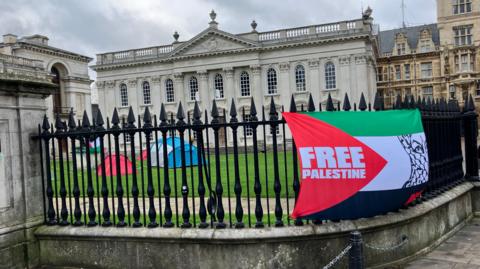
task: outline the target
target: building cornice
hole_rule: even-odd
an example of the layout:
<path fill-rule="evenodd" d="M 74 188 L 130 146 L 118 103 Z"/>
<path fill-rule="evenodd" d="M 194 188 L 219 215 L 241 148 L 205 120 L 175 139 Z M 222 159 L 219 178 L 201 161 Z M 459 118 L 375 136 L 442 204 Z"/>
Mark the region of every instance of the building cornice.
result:
<path fill-rule="evenodd" d="M 14 48 L 20 48 L 32 51 L 60 57 L 67 58 L 74 60 L 83 62 L 88 63 L 93 60 L 93 58 L 67 51 L 48 46 L 44 46 L 36 44 L 33 44 L 25 42 L 20 42 L 16 43 Z"/>
<path fill-rule="evenodd" d="M 289 41 L 280 43 L 262 44 L 257 47 L 244 48 L 240 49 L 217 51 L 190 55 L 168 56 L 161 58 L 148 59 L 109 64 L 95 65 L 91 66 L 92 69 L 96 71 L 107 70 L 111 70 L 119 68 L 125 68 L 160 63 L 169 63 L 180 60 L 186 60 L 205 57 L 217 56 L 231 54 L 237 54 L 268 51 L 289 48 L 309 46 L 330 43 L 341 42 L 349 40 L 367 39 L 371 39 L 371 35 L 367 33 L 359 33 L 355 34 L 347 34 L 330 38 L 311 40 Z"/>

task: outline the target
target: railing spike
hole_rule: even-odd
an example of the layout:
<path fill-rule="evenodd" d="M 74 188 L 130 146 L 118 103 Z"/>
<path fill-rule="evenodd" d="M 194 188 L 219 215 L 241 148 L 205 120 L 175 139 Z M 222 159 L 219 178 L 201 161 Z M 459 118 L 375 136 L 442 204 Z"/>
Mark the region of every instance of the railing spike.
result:
<path fill-rule="evenodd" d="M 50 128 L 50 124 L 48 120 L 48 118 L 45 114 L 44 116 L 42 125 L 42 129 L 45 131 L 48 131 Z"/>
<path fill-rule="evenodd" d="M 127 120 L 127 122 L 129 127 L 135 127 L 135 123 L 136 119 L 135 118 L 132 106 L 130 106 L 128 115 Z"/>
<path fill-rule="evenodd" d="M 328 93 L 326 108 L 327 111 L 334 111 L 334 107 L 332 98 L 331 97 L 330 93 Z"/>
<path fill-rule="evenodd" d="M 296 104 L 295 101 L 293 93 L 291 97 L 290 108 L 290 112 L 297 112 Z"/>
<path fill-rule="evenodd" d="M 400 94 L 397 94 L 394 108 L 397 109 L 401 109 L 402 107 L 402 102 Z"/>
<path fill-rule="evenodd" d="M 63 124 L 61 120 L 60 116 L 57 112 L 55 120 L 55 124 L 56 132 L 62 132 L 63 130 L 64 125 Z"/>
<path fill-rule="evenodd" d="M 195 101 L 194 109 L 193 113 L 193 117 L 196 121 L 197 120 L 201 119 L 201 112 L 197 101 Z"/>
<path fill-rule="evenodd" d="M 257 113 L 256 109 L 255 104 L 253 96 L 251 99 L 250 114 L 252 116 L 256 116 L 257 114 Z"/>
<path fill-rule="evenodd" d="M 354 111 L 357 111 L 357 105 L 358 104 L 354 103 Z"/>
<path fill-rule="evenodd" d="M 230 114 L 231 118 L 237 118 L 237 111 L 235 103 L 234 98 L 232 98 L 230 110 Z"/>
<path fill-rule="evenodd" d="M 146 107 L 145 110 L 143 120 L 144 124 L 144 128 L 148 128 L 152 127 L 152 118 L 148 107 Z"/>
<path fill-rule="evenodd" d="M 84 111 L 82 122 L 82 127 L 85 128 L 89 128 L 90 126 L 90 122 L 86 111 Z"/>
<path fill-rule="evenodd" d="M 469 111 L 475 111 L 475 106 L 472 95 L 470 93 L 469 97 L 468 104 Z"/>
<path fill-rule="evenodd" d="M 99 126 L 103 126 L 105 123 L 103 117 L 103 116 L 100 109 L 97 110 L 96 121 L 96 125 Z"/>
<path fill-rule="evenodd" d="M 75 130 L 76 126 L 74 115 L 73 109 L 72 107 L 69 113 L 68 126 L 70 130 Z"/>
<path fill-rule="evenodd" d="M 374 104 L 373 107 L 375 111 L 379 111 L 382 110 L 381 101 L 380 95 L 378 91 L 375 94 L 374 100 Z"/>
<path fill-rule="evenodd" d="M 177 113 L 176 118 L 181 121 L 184 119 L 185 119 L 184 111 L 183 108 L 182 103 L 180 100 Z"/>
<path fill-rule="evenodd" d="M 364 111 L 367 109 L 367 106 L 364 94 L 363 93 L 362 91 L 360 98 L 359 107 L 358 106 L 359 110 Z"/>
<path fill-rule="evenodd" d="M 214 99 L 212 103 L 212 108 L 211 115 L 213 119 L 217 119 L 219 116 L 219 112 L 217 107 L 216 102 Z"/>
<path fill-rule="evenodd" d="M 160 120 L 162 123 L 166 123 L 167 119 L 167 115 L 164 104 L 162 102 L 160 112 Z"/>
<path fill-rule="evenodd" d="M 315 110 L 315 106 L 311 92 L 309 95 L 308 104 L 308 111 L 310 112 L 314 112 Z"/>
<path fill-rule="evenodd" d="M 269 114 L 270 116 L 274 115 L 277 115 L 276 107 L 273 96 L 271 97 L 270 106 Z"/>
<path fill-rule="evenodd" d="M 118 126 L 120 122 L 117 109 L 115 107 L 114 109 L 113 115 L 112 117 L 112 121 L 111 121 L 113 125 L 113 127 L 118 127 Z"/>

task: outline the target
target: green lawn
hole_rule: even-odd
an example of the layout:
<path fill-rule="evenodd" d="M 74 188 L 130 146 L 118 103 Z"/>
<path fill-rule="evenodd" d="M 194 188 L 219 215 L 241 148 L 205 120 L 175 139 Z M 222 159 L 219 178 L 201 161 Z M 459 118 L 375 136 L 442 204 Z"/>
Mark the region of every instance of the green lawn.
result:
<path fill-rule="evenodd" d="M 273 154 L 270 150 L 268 153 L 258 153 L 260 180 L 262 188 L 262 197 L 274 198 L 274 169 Z M 281 197 L 286 197 L 293 198 L 294 194 L 292 186 L 293 182 L 293 166 L 291 150 L 288 150 L 285 155 L 283 151 L 278 153 L 279 176 L 281 185 Z M 254 183 L 254 156 L 252 152 L 247 154 L 239 154 L 239 171 L 242 190 L 242 197 L 247 197 L 247 191 L 253 198 L 255 194 L 253 189 Z M 234 188 L 234 159 L 231 149 L 228 156 L 223 153 L 220 154 L 220 173 L 223 190 L 223 196 L 227 197 L 229 192 L 232 197 L 235 197 Z M 189 197 L 198 196 L 198 170 L 197 166 L 187 167 L 186 175 L 189 192 Z M 180 168 L 175 169 L 169 169 L 169 175 L 172 192 L 171 196 L 174 197 L 176 188 L 178 197 L 181 197 L 181 192 L 182 172 Z M 159 191 L 163 197 L 164 176 L 163 178 L 163 168 L 152 167 L 153 184 L 155 191 L 155 196 L 158 197 Z M 143 177 L 139 161 L 137 161 L 137 174 L 138 186 L 140 190 L 140 197 L 143 195 L 147 196 L 147 165 L 145 159 L 143 164 L 144 170 Z M 69 190 L 73 189 L 73 169 L 70 157 L 69 162 L 64 161 L 65 180 L 68 194 Z M 52 177 L 54 181 L 58 192 L 60 189 L 60 164 L 58 160 L 54 164 L 51 160 Z M 212 189 L 215 190 L 216 182 L 216 164 L 214 158 L 215 154 L 211 154 L 208 163 L 211 175 Z M 78 178 L 82 196 L 87 187 L 87 172 L 85 168 L 83 171 L 77 171 Z M 132 175 L 128 175 L 128 177 L 122 176 L 122 183 L 124 190 L 124 197 L 127 197 L 127 185 L 131 197 Z M 98 191 L 97 186 L 101 188 L 101 177 L 98 177 L 95 169 L 92 169 L 93 186 L 95 192 L 95 196 L 101 195 Z M 109 192 L 109 198 L 112 194 L 112 184 L 115 191 L 117 178 L 114 176 L 113 178 L 107 177 L 107 185 Z M 206 190 L 206 195 L 208 195 L 208 189 L 206 185 L 206 180 L 204 179 Z M 100 164 L 100 155 L 98 154 L 97 159 Z M 144 192 L 142 192 L 142 184 L 144 187 Z M 94 155 L 91 155 L 94 163 Z M 67 171 L 67 164 L 69 168 Z"/>

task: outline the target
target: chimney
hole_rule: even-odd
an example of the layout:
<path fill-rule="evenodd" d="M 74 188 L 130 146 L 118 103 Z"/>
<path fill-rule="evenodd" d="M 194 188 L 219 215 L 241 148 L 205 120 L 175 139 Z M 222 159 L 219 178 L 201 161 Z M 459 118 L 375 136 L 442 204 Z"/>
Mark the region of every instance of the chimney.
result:
<path fill-rule="evenodd" d="M 13 34 L 7 34 L 3 35 L 3 43 L 6 44 L 13 44 L 17 42 L 17 36 Z"/>

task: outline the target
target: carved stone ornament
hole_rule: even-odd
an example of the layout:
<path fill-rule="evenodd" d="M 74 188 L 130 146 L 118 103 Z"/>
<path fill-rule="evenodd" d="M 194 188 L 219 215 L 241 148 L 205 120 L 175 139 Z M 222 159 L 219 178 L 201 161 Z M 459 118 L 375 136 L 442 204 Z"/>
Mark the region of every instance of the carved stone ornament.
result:
<path fill-rule="evenodd" d="M 308 64 L 310 68 L 318 68 L 320 63 L 320 61 L 316 59 L 312 59 L 308 61 Z"/>
<path fill-rule="evenodd" d="M 151 81 L 155 84 L 159 84 L 161 81 L 161 76 L 155 76 L 153 77 L 152 77 Z"/>
<path fill-rule="evenodd" d="M 290 66 L 290 64 L 288 63 L 280 63 L 279 66 L 280 71 L 283 72 L 287 72 L 289 70 Z"/>
<path fill-rule="evenodd" d="M 253 75 L 260 75 L 261 71 L 261 69 L 260 65 L 251 65 L 250 68 Z"/>
<path fill-rule="evenodd" d="M 111 80 L 105 82 L 107 87 L 110 88 L 114 88 L 115 86 L 115 81 Z"/>
<path fill-rule="evenodd" d="M 131 79 L 129 80 L 128 81 L 128 85 L 131 87 L 135 87 L 137 84 L 137 79 Z"/>

